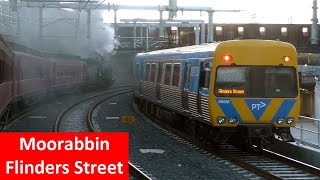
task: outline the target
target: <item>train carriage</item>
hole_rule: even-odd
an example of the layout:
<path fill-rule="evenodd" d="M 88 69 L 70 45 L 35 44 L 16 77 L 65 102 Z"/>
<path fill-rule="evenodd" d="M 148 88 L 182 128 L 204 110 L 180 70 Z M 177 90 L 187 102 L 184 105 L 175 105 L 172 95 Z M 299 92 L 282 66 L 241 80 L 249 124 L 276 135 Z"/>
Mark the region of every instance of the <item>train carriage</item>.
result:
<path fill-rule="evenodd" d="M 194 132 L 217 142 L 224 142 L 234 135 L 252 139 L 271 139 L 276 133 L 284 140 L 293 141 L 289 127 L 295 126 L 298 120 L 300 105 L 300 99 L 298 83 L 297 60 L 296 50 L 291 44 L 277 41 L 255 40 L 235 40 L 225 42 L 171 49 L 138 54 L 135 59 L 135 81 L 134 92 L 135 96 L 146 111 L 160 118 L 169 120 L 174 123 L 179 122 L 189 127 Z"/>
<path fill-rule="evenodd" d="M 84 85 L 94 80 L 87 78 L 87 62 L 81 59 L 77 56 L 66 55 L 47 52 L 41 52 L 34 50 L 12 43 L 11 46 L 27 52 L 31 52 L 32 54 L 16 51 L 12 51 L 6 41 L 5 41 L 0 34 L 0 130 L 3 129 L 11 116 L 23 108 L 39 103 L 66 93 L 71 90 L 74 91 L 74 87 L 79 87 L 79 85 Z M 107 76 L 101 78 L 101 73 L 96 72 L 96 77 L 100 77 L 98 80 L 103 83 L 110 83 L 112 78 L 111 72 L 102 74 Z M 105 70 L 111 70 L 110 63 L 107 69 L 106 67 Z M 95 66 L 99 66 L 98 62 Z"/>
<path fill-rule="evenodd" d="M 1 35 L 0 37 L 0 94 L 6 94 L 5 96 L 1 95 L 0 98 L 0 117 L 2 117 L 2 114 L 5 113 L 7 105 L 9 104 L 13 97 L 13 86 L 12 82 L 13 74 L 13 63 L 12 58 L 14 54 L 13 53 Z"/>
<path fill-rule="evenodd" d="M 47 90 L 50 86 L 49 82 L 50 74 L 50 69 L 52 69 L 53 65 L 51 62 L 41 57 L 35 56 L 21 52 L 15 51 L 14 61 L 15 65 L 15 71 L 14 77 L 15 81 L 14 82 L 15 96 L 21 96 L 32 93 Z"/>
<path fill-rule="evenodd" d="M 42 56 L 44 57 L 48 60 L 53 64 L 53 68 L 51 68 L 50 88 L 51 87 L 55 87 L 55 88 L 67 85 L 77 84 L 78 83 L 82 83 L 86 81 L 86 64 L 84 61 L 80 60 L 80 57 L 71 55 L 65 55 L 53 53 L 46 52 L 42 52 Z"/>
<path fill-rule="evenodd" d="M 84 82 L 86 81 L 85 76 L 86 78 L 86 66 L 84 62 L 79 62 L 81 61 L 75 62 L 67 62 L 57 61 L 55 62 L 54 79 L 54 87 L 58 87 L 59 86 L 75 84 Z"/>

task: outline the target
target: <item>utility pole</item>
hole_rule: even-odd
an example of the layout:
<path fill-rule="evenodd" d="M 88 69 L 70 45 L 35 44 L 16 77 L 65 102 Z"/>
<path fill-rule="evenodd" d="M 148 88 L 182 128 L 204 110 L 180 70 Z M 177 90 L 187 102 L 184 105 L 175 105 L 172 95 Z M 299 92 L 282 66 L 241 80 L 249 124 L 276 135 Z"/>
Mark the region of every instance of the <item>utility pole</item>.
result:
<path fill-rule="evenodd" d="M 318 25 L 317 10 L 318 9 L 317 4 L 317 0 L 313 0 L 313 15 L 312 22 L 311 37 L 311 45 L 316 46 L 318 45 Z"/>
<path fill-rule="evenodd" d="M 87 13 L 87 38 L 90 39 L 91 33 L 91 13 L 89 10 Z"/>

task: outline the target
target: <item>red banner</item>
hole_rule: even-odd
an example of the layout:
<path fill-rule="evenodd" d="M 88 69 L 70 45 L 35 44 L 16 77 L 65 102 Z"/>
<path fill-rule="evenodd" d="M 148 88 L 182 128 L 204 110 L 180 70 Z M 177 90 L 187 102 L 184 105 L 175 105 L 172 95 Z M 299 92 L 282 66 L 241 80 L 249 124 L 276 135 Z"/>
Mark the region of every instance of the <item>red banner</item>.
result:
<path fill-rule="evenodd" d="M 0 153 L 0 179 L 30 179 L 34 180 L 39 179 L 43 180 L 54 179 L 56 180 L 82 178 L 91 178 L 95 180 L 100 179 L 128 179 L 128 133 L 0 133 L 0 140 L 1 144 Z"/>

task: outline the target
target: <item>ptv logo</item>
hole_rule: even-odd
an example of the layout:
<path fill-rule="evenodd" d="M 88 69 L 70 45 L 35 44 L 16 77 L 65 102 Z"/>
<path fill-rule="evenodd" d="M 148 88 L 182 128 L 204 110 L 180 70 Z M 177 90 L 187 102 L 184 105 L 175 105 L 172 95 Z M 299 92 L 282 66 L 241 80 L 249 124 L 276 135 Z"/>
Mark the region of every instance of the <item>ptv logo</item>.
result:
<path fill-rule="evenodd" d="M 271 101 L 271 99 L 262 99 L 264 100 L 258 99 L 245 99 L 245 101 L 248 107 L 249 108 L 256 119 L 258 121 L 267 108 L 269 104 Z"/>
<path fill-rule="evenodd" d="M 256 109 L 259 110 L 267 105 L 266 104 L 266 103 L 261 102 L 257 104 L 253 104 L 252 103 L 251 108 L 252 111 Z"/>

